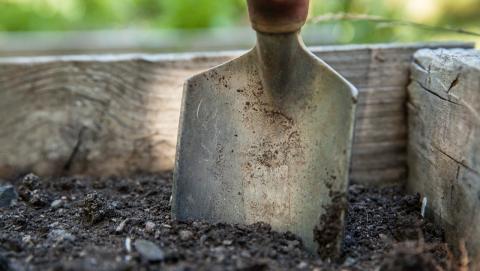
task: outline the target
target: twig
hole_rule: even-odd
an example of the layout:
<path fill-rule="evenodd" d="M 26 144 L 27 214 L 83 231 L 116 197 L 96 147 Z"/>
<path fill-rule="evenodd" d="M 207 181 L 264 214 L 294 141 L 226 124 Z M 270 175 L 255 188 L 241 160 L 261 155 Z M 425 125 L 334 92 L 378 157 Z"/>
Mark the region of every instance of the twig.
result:
<path fill-rule="evenodd" d="M 466 30 L 460 28 L 456 28 L 441 26 L 435 26 L 424 24 L 407 21 L 397 20 L 393 19 L 389 19 L 379 16 L 370 15 L 364 14 L 340 13 L 330 13 L 311 18 L 308 23 L 314 24 L 337 21 L 367 21 L 375 23 L 390 25 L 396 25 L 414 27 L 426 29 L 432 31 L 452 32 L 461 34 L 465 35 L 469 35 L 473 36 L 480 37 L 480 33 L 475 32 Z"/>

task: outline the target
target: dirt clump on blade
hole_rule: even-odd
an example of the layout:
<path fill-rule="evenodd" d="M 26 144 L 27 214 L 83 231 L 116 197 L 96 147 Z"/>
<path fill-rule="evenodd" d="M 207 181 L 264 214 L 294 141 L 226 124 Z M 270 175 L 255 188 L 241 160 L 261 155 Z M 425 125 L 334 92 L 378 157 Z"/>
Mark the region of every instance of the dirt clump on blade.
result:
<path fill-rule="evenodd" d="M 342 228 L 344 215 L 347 205 L 345 193 L 339 193 L 332 196 L 332 201 L 330 205 L 324 207 L 325 213 L 320 217 L 318 225 L 314 229 L 314 240 L 318 245 L 317 252 L 321 259 L 330 261 L 339 259 L 340 253 L 341 240 L 344 229 Z"/>
<path fill-rule="evenodd" d="M 20 195 L 16 204 L 0 210 L 0 268 L 6 270 L 221 270 L 374 270 L 381 266 L 387 270 L 393 266 L 414 266 L 420 270 L 427 270 L 434 265 L 449 271 L 447 254 L 443 244 L 443 233 L 433 225 L 423 220 L 421 216 L 418 196 L 404 195 L 399 187 L 379 189 L 353 185 L 349 190 L 346 224 L 340 261 L 326 261 L 316 255 L 309 254 L 298 237 L 288 232 L 282 233 L 274 231 L 266 224 L 258 223 L 253 225 L 211 224 L 201 221 L 177 222 L 170 217 L 171 177 L 170 173 L 162 175 L 139 175 L 126 178 L 117 177 L 105 178 L 82 177 L 76 176 L 41 178 L 31 175 L 26 178 L 8 180 Z M 424 250 L 416 249 L 413 256 L 397 248 L 406 241 L 422 245 Z M 329 237 L 327 228 L 319 228 L 325 235 L 319 236 L 320 240 L 334 240 L 335 236 Z M 333 210 L 325 215 L 334 221 L 338 212 Z"/>

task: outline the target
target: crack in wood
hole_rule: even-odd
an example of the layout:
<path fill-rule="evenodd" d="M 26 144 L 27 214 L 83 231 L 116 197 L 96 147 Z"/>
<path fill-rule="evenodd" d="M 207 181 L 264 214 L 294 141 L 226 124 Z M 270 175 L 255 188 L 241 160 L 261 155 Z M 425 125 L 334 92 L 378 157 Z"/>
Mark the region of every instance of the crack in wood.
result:
<path fill-rule="evenodd" d="M 427 73 L 429 73 L 429 71 L 427 71 L 427 69 L 417 60 L 419 59 L 414 59 L 413 64 L 414 65 L 419 69 Z"/>
<path fill-rule="evenodd" d="M 462 106 L 464 104 L 457 103 L 446 98 L 445 98 L 424 86 L 423 84 L 416 80 L 414 80 L 422 89 L 433 95 L 442 100 L 453 104 Z"/>
<path fill-rule="evenodd" d="M 459 180 L 460 166 L 457 167 L 456 177 L 456 181 L 458 181 Z"/>
<path fill-rule="evenodd" d="M 455 79 L 452 82 L 449 87 L 447 91 L 447 95 L 449 93 L 451 89 L 457 85 L 459 81 L 460 74 L 461 73 L 457 74 Z"/>
<path fill-rule="evenodd" d="M 75 144 L 69 157 L 63 167 L 64 171 L 68 172 L 70 170 L 73 163 L 78 153 L 81 146 L 84 132 L 86 129 L 86 127 L 82 127 L 78 134 L 76 143 Z"/>
<path fill-rule="evenodd" d="M 434 148 L 441 153 L 461 166 L 476 174 L 476 175 L 480 175 L 480 172 L 479 172 L 476 170 L 465 164 L 465 162 L 457 160 L 457 159 L 452 156 L 448 154 L 444 151 L 438 147 L 432 144 L 433 149 Z M 458 179 L 458 173 L 457 175 L 457 181 Z"/>

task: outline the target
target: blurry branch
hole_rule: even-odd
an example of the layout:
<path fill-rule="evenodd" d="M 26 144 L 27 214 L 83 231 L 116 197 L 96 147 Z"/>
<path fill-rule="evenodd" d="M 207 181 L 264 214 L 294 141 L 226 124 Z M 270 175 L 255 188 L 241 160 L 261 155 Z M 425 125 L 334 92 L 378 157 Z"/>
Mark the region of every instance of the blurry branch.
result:
<path fill-rule="evenodd" d="M 376 23 L 386 27 L 387 26 L 404 26 L 420 28 L 432 31 L 448 32 L 452 32 L 467 35 L 475 36 L 480 37 L 480 33 L 475 32 L 462 29 L 458 28 L 454 28 L 441 26 L 435 26 L 407 21 L 389 19 L 379 16 L 370 15 L 362 14 L 340 13 L 331 13 L 327 14 L 318 16 L 309 19 L 308 24 L 314 24 L 338 21 L 366 21 Z"/>

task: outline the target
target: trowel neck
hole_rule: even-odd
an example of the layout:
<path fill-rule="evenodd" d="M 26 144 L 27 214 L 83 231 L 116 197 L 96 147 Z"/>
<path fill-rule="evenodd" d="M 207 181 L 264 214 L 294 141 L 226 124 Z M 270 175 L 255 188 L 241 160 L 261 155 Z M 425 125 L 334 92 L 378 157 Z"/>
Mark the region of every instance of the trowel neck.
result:
<path fill-rule="evenodd" d="M 298 32 L 287 33 L 281 34 L 269 34 L 257 32 L 257 41 L 256 50 L 262 64 L 269 68 L 281 68 L 282 64 L 286 64 L 294 58 L 298 51 L 302 46 L 303 42 Z"/>
<path fill-rule="evenodd" d="M 255 48 L 259 65 L 259 70 L 264 86 L 277 93 L 283 92 L 292 81 L 292 77 L 295 72 L 296 65 L 299 59 L 299 54 L 304 48 L 302 40 L 298 32 L 279 34 L 268 34 L 257 32 L 257 44 Z"/>

